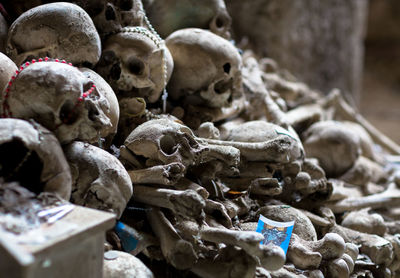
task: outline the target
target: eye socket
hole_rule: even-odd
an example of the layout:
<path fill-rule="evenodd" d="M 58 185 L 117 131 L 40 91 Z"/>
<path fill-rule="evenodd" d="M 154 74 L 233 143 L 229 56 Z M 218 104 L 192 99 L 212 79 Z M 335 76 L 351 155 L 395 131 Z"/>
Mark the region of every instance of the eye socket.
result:
<path fill-rule="evenodd" d="M 215 23 L 217 28 L 221 28 L 224 27 L 224 19 L 220 17 L 217 17 Z"/>
<path fill-rule="evenodd" d="M 223 66 L 224 72 L 228 74 L 230 73 L 231 67 L 230 63 L 225 63 Z"/>
<path fill-rule="evenodd" d="M 142 61 L 134 57 L 133 57 L 129 59 L 128 64 L 128 68 L 131 73 L 135 75 L 142 75 L 144 72 L 145 65 L 144 64 Z"/>
<path fill-rule="evenodd" d="M 160 148 L 165 154 L 169 155 L 173 154 L 176 150 L 175 141 L 173 137 L 169 135 L 164 135 L 160 140 Z"/>
<path fill-rule="evenodd" d="M 74 123 L 78 120 L 79 116 L 79 107 L 74 103 L 70 100 L 67 100 L 63 105 L 60 110 L 59 117 L 61 120 L 63 124 L 70 125 Z"/>

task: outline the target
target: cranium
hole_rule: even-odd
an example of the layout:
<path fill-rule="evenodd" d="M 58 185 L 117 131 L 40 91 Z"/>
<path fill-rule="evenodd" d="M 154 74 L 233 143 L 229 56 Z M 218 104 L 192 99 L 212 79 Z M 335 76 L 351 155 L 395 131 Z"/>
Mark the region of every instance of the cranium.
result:
<path fill-rule="evenodd" d="M 14 21 L 9 30 L 7 44 L 7 53 L 16 64 L 20 64 L 27 60 L 47 56 L 54 58 L 65 59 L 75 64 L 82 64 L 86 66 L 91 66 L 97 63 L 101 54 L 101 45 L 100 38 L 92 21 L 88 14 L 81 8 L 75 4 L 67 3 L 51 3 L 32 8 L 24 13 Z"/>
<path fill-rule="evenodd" d="M 170 52 L 157 37 L 148 30 L 142 27 L 127 27 L 122 29 L 119 33 L 109 36 L 105 42 L 102 57 L 97 67 L 97 71 L 106 79 L 117 92 L 118 97 L 141 97 L 145 98 L 146 102 L 154 103 L 158 100 L 165 85 L 169 79 L 172 72 L 173 62 Z"/>
<path fill-rule="evenodd" d="M 5 55 L 4 54 L 0 52 L 0 88 L 1 92 L 3 92 L 11 78 L 15 73 L 17 69 L 17 67 L 13 61 Z M 2 97 L 0 97 L 1 101 Z"/>
<path fill-rule="evenodd" d="M 144 12 L 141 0 L 99 0 L 75 0 L 74 2 L 86 10 L 93 20 L 94 23 L 101 36 L 104 36 L 119 31 L 122 27 L 131 26 L 143 26 L 145 13 Z"/>
<path fill-rule="evenodd" d="M 6 88 L 4 96 L 3 109 L 7 116 L 12 116 L 18 118 L 28 119 L 32 118 L 50 130 L 53 131 L 62 144 L 67 143 L 76 139 L 84 141 L 94 142 L 98 140 L 100 135 L 105 135 L 103 130 L 109 130 L 111 125 L 110 120 L 104 112 L 110 110 L 110 105 L 106 98 L 98 92 L 94 86 L 93 81 L 89 79 L 75 67 L 61 62 L 46 60 L 27 63 L 20 70 L 9 86 Z"/>
<path fill-rule="evenodd" d="M 6 182 L 11 181 L 17 181 L 32 192 L 37 194 L 43 191 L 52 192 L 57 194 L 64 199 L 69 200 L 71 192 L 71 176 L 70 169 L 57 139 L 51 132 L 34 122 L 29 122 L 17 119 L 0 119 L 0 175 Z"/>
<path fill-rule="evenodd" d="M 204 106 L 211 108 L 218 108 L 229 107 L 235 99 L 241 98 L 242 94 L 241 88 L 242 82 L 240 69 L 242 65 L 242 61 L 238 51 L 230 42 L 208 31 L 200 29 L 192 28 L 177 31 L 173 33 L 166 39 L 166 43 L 171 53 L 174 60 L 174 70 L 168 85 L 168 91 L 174 100 L 183 100 L 186 105 Z"/>
<path fill-rule="evenodd" d="M 65 154 L 70 165 L 73 179 L 71 201 L 77 204 L 97 209 L 111 211 L 120 217 L 128 202 L 132 195 L 132 186 L 130 178 L 125 169 L 116 157 L 99 148 L 83 142 L 73 142 L 64 148 Z"/>
<path fill-rule="evenodd" d="M 206 29 L 208 29 L 214 33 L 228 39 L 230 36 L 231 18 L 228 13 L 225 4 L 223 0 L 205 0 L 201 1 L 191 0 L 146 0 L 148 1 L 143 1 L 150 20 L 162 37 L 166 37 L 173 32 L 180 29 L 191 27 Z M 168 25 L 164 23 L 168 21 Z"/>
<path fill-rule="evenodd" d="M 177 162 L 181 163 L 186 167 L 199 162 L 201 152 L 207 151 L 206 146 L 202 144 L 194 138 L 194 135 L 191 129 L 175 121 L 167 119 L 159 119 L 157 120 L 151 120 L 140 125 L 132 131 L 125 141 L 124 145 L 132 152 L 136 155 L 145 157 L 147 159 L 146 164 L 149 166 L 163 164 L 169 164 L 173 162 Z"/>
<path fill-rule="evenodd" d="M 317 158 L 328 177 L 337 177 L 343 174 L 352 167 L 360 155 L 361 154 L 360 139 L 359 135 L 347 127 L 347 126 L 340 122 L 332 121 L 323 121 L 312 124 L 303 134 L 303 142 L 305 151 L 307 156 Z"/>

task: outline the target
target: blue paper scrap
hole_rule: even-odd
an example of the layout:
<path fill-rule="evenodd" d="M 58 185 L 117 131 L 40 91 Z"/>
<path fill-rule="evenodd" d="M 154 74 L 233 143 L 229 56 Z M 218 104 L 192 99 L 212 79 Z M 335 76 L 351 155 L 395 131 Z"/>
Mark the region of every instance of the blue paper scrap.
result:
<path fill-rule="evenodd" d="M 286 255 L 289 244 L 294 226 L 295 221 L 285 222 L 279 222 L 271 220 L 261 215 L 260 216 L 256 231 L 260 233 L 264 236 L 264 240 L 260 244 L 266 245 L 271 243 L 277 246 L 280 246 L 284 251 Z"/>
<path fill-rule="evenodd" d="M 131 252 L 135 250 L 138 244 L 138 240 L 134 237 L 134 233 L 130 231 L 130 227 L 126 225 L 119 221 L 118 221 L 114 229 L 116 233 L 119 237 L 121 241 L 122 248 L 127 252 Z"/>

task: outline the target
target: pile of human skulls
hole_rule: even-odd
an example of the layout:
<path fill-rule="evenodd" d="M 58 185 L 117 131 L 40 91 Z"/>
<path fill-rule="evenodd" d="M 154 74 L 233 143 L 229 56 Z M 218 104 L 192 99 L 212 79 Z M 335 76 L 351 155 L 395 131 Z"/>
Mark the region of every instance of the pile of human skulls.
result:
<path fill-rule="evenodd" d="M 206 278 L 285 277 L 400 277 L 400 177 L 393 161 L 394 155 L 400 155 L 400 147 L 372 126 L 345 101 L 337 89 L 324 96 L 298 81 L 269 58 L 259 58 L 249 50 L 239 50 L 229 38 L 230 18 L 222 0 L 193 1 L 185 0 L 130 0 L 53 2 L 37 1 L 12 1 L 5 5 L 10 26 L 0 26 L 9 32 L 1 33 L 0 74 L 1 99 L 0 140 L 0 175 L 7 184 L 17 182 L 36 194 L 44 191 L 51 192 L 78 205 L 113 212 L 138 242 L 135 250 L 128 250 L 115 230 L 108 232 L 104 250 L 118 250 L 118 259 L 104 262 L 104 277 L 202 277 Z M 265 237 L 255 231 L 260 214 L 274 221 L 296 221 L 287 254 L 279 246 L 259 244 Z"/>

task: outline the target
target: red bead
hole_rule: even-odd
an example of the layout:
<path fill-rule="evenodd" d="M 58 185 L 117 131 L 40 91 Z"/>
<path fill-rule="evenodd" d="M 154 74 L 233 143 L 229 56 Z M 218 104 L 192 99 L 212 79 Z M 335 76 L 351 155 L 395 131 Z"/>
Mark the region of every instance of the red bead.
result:
<path fill-rule="evenodd" d="M 21 71 L 17 70 L 14 72 L 18 75 L 20 72 Z"/>
<path fill-rule="evenodd" d="M 50 59 L 47 57 L 46 56 L 44 60 L 47 61 Z"/>
<path fill-rule="evenodd" d="M 82 102 L 84 100 L 82 99 L 84 98 L 80 97 L 79 96 L 78 101 Z"/>
<path fill-rule="evenodd" d="M 68 65 L 72 66 L 72 63 L 68 63 Z"/>
<path fill-rule="evenodd" d="M 21 71 L 25 68 L 23 66 L 20 66 L 20 71 Z"/>
<path fill-rule="evenodd" d="M 12 76 L 11 78 L 13 81 L 16 77 L 17 76 Z"/>
<path fill-rule="evenodd" d="M 55 59 L 55 62 L 59 62 L 59 59 Z"/>
<path fill-rule="evenodd" d="M 27 62 L 26 61 L 25 66 L 29 66 L 30 64 L 31 63 Z"/>
<path fill-rule="evenodd" d="M 10 82 L 9 80 L 8 86 L 11 86 L 12 84 L 11 80 Z"/>
<path fill-rule="evenodd" d="M 36 62 L 36 60 L 34 58 L 31 62 L 32 64 Z"/>
<path fill-rule="evenodd" d="M 41 62 L 44 60 L 41 58 L 39 58 L 38 61 Z"/>

